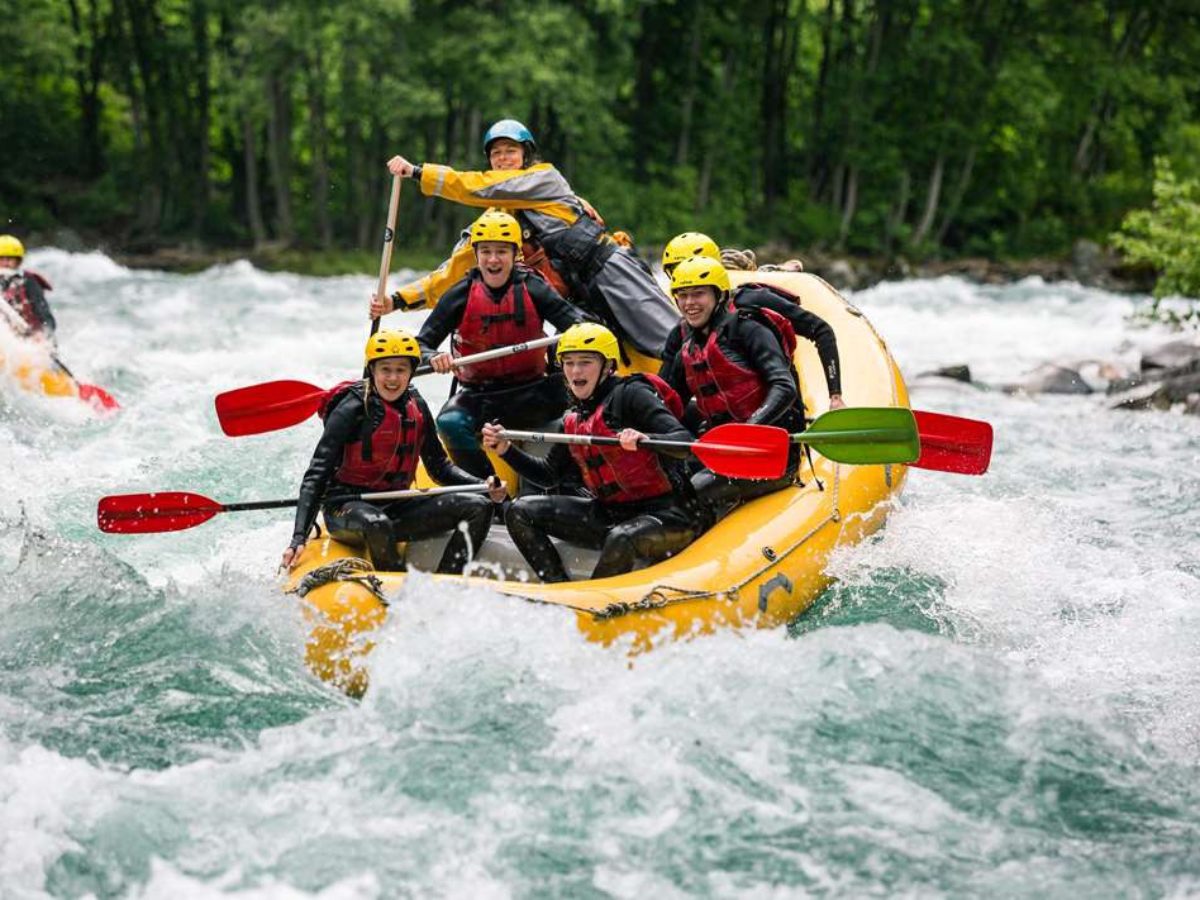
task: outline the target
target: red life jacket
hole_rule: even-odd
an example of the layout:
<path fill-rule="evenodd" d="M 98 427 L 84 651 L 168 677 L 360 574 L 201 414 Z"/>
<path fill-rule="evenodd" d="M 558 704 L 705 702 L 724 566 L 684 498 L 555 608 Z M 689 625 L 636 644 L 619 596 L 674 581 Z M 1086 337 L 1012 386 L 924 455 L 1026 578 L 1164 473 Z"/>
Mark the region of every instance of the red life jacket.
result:
<path fill-rule="evenodd" d="M 616 503 L 644 502 L 672 492 L 672 485 L 656 453 L 641 449 L 630 452 L 618 446 L 570 445 L 569 452 L 581 471 L 585 485 L 603 504 Z M 624 386 L 618 384 L 604 401 L 586 419 L 573 410 L 568 412 L 563 421 L 563 433 L 616 438 L 616 433 L 604 422 L 604 412 Z M 661 379 L 657 379 L 675 398 L 679 402 L 678 395 Z M 652 379 L 646 378 L 657 389 L 657 385 Z"/>
<path fill-rule="evenodd" d="M 369 407 L 364 409 L 364 432 L 358 441 L 345 444 L 342 461 L 334 476 L 339 483 L 372 489 L 407 489 L 415 477 L 426 424 L 415 396 L 409 391 L 403 413 L 389 403 L 384 403 L 384 419 L 376 429 L 369 431 Z M 362 380 L 338 384 L 328 392 L 318 414 L 323 420 L 346 393 L 352 393 L 362 401 Z"/>
<path fill-rule="evenodd" d="M 473 274 L 465 309 L 452 339 L 452 349 L 455 356 L 464 356 L 544 337 L 543 322 L 525 286 L 528 275 L 522 270 L 515 270 L 509 286 L 500 299 L 494 299 L 478 273 Z M 545 348 L 536 348 L 516 354 L 459 368 L 456 373 L 460 383 L 473 384 L 495 380 L 517 382 L 533 380 L 545 374 L 548 365 Z"/>
<path fill-rule="evenodd" d="M 522 253 L 524 264 L 535 271 L 561 296 L 567 299 L 571 294 L 570 289 L 560 272 L 556 269 L 543 248 L 539 245 L 526 240 L 523 244 Z"/>
<path fill-rule="evenodd" d="M 749 318 L 768 326 L 777 337 L 786 356 L 791 362 L 796 346 L 796 336 L 790 322 L 783 316 L 770 309 L 739 310 L 731 303 L 727 308 L 731 314 L 721 325 L 711 331 L 703 346 L 698 345 L 686 323 L 681 323 L 684 339 L 681 355 L 686 381 L 696 401 L 698 410 L 708 422 L 746 422 L 761 405 L 768 391 L 767 381 L 758 370 L 739 365 L 726 356 L 717 339 L 726 333 L 740 317 Z"/>
<path fill-rule="evenodd" d="M 15 310 L 25 324 L 30 334 L 42 331 L 45 327 L 45 323 L 40 319 L 29 298 L 25 279 L 30 278 L 38 282 L 45 292 L 52 290 L 50 283 L 41 275 L 31 270 L 25 269 L 22 278 L 20 273 L 15 273 L 10 279 L 3 292 L 4 299 L 11 308 Z"/>

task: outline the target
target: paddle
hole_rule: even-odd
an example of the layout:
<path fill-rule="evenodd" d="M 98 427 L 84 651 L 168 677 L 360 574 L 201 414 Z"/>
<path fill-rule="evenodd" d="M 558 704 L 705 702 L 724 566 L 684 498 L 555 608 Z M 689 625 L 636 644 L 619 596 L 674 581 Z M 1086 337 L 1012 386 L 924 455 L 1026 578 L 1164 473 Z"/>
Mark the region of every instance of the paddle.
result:
<path fill-rule="evenodd" d="M 279 380 L 228 391 L 216 396 L 215 402 L 219 423 L 227 436 L 243 436 L 283 429 L 298 424 L 317 412 L 329 391 L 307 383 L 293 380 Z M 550 345 L 559 340 L 556 335 L 462 357 L 452 361 L 455 367 L 503 357 Z M 428 374 L 433 371 L 429 365 L 417 367 L 414 376 Z"/>
<path fill-rule="evenodd" d="M 912 463 L 920 456 L 920 443 L 915 420 L 912 411 L 906 408 L 847 407 L 825 413 L 812 422 L 804 432 L 789 435 L 791 442 L 807 445 L 832 461 L 851 464 Z"/>
<path fill-rule="evenodd" d="M 98 502 L 97 519 L 100 530 L 107 533 L 156 533 L 189 529 L 205 522 L 220 513 L 297 507 L 298 499 L 274 500 L 224 504 L 198 494 L 186 492 L 155 492 L 151 493 L 105 496 Z M 326 502 L 339 502 L 352 499 L 369 500 L 394 500 L 454 493 L 480 493 L 488 490 L 488 485 L 464 485 L 367 493 L 327 498 Z"/>
<path fill-rule="evenodd" d="M 993 430 L 990 424 L 983 421 L 925 411 L 914 411 L 920 438 L 921 450 L 920 456 L 912 465 L 919 468 L 963 474 L 982 475 L 988 470 L 993 444 Z"/>
<path fill-rule="evenodd" d="M 377 295 L 383 297 L 386 290 L 391 258 L 394 245 L 395 230 L 397 222 L 402 180 L 399 175 L 393 175 L 389 204 L 387 224 L 384 231 L 380 268 L 377 290 Z M 372 319 L 370 330 L 370 336 L 376 334 L 380 326 L 381 317 Z M 369 368 L 364 368 L 364 378 L 369 377 Z"/>
<path fill-rule="evenodd" d="M 79 399 L 92 405 L 95 409 L 105 412 L 118 410 L 120 406 L 118 401 L 108 392 L 97 385 L 80 381 L 62 362 L 56 354 L 51 351 L 51 358 L 55 364 L 59 368 L 69 377 L 76 382 Z"/>
<path fill-rule="evenodd" d="M 638 442 L 638 447 L 654 450 L 687 449 L 712 471 L 730 478 L 768 480 L 782 477 L 786 469 L 789 440 L 786 430 L 772 426 L 727 423 L 711 429 L 695 442 L 646 439 Z M 515 442 L 573 444 L 577 445 L 620 446 L 619 438 L 503 430 L 500 437 Z"/>

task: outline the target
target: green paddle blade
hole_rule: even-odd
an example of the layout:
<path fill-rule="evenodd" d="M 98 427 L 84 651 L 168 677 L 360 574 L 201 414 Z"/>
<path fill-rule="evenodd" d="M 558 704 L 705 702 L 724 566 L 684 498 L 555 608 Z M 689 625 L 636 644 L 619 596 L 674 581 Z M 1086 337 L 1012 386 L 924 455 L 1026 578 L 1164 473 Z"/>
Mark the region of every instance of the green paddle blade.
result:
<path fill-rule="evenodd" d="M 916 423 L 912 411 L 906 408 L 849 407 L 828 412 L 816 419 L 805 432 L 790 436 L 793 442 L 805 444 L 832 461 L 858 465 L 869 464 L 910 463 L 918 459 L 920 452 L 920 442 Z"/>

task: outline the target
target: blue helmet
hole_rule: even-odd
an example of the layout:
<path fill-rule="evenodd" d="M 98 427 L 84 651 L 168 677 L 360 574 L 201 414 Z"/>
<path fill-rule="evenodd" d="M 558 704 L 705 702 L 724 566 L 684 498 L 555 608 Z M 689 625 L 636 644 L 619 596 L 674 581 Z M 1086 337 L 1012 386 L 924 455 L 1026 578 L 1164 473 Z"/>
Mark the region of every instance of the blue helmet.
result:
<path fill-rule="evenodd" d="M 494 140 L 501 138 L 507 138 L 522 144 L 530 144 L 532 149 L 536 149 L 536 143 L 532 132 L 520 121 L 513 119 L 502 119 L 493 124 L 486 132 L 483 139 L 484 153 L 488 153 L 490 145 Z"/>

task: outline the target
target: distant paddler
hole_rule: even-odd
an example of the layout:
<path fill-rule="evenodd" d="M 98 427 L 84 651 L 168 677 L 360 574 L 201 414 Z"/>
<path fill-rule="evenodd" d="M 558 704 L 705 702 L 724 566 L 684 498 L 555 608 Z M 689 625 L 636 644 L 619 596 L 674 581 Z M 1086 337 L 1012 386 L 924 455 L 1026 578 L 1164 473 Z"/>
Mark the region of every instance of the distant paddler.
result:
<path fill-rule="evenodd" d="M 35 271 L 22 267 L 25 251 L 23 243 L 13 235 L 0 235 L 0 289 L 9 315 L 0 316 L 19 336 L 40 338 L 53 348 L 55 341 L 56 322 L 44 293 L 53 289 L 47 279 Z"/>
<path fill-rule="evenodd" d="M 483 136 L 483 147 L 490 169 L 462 172 L 433 162 L 417 166 L 399 154 L 387 162 L 392 174 L 419 180 L 423 194 L 470 206 L 502 209 L 514 215 L 521 225 L 525 262 L 540 272 L 565 298 L 597 317 L 640 352 L 657 358 L 679 315 L 640 258 L 608 231 L 601 216 L 577 194 L 554 165 L 540 161 L 533 133 L 518 120 L 506 119 L 494 123 Z M 431 306 L 474 265 L 470 246 L 465 233 L 448 260 L 432 273 L 373 303 L 373 314 Z"/>

